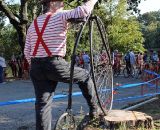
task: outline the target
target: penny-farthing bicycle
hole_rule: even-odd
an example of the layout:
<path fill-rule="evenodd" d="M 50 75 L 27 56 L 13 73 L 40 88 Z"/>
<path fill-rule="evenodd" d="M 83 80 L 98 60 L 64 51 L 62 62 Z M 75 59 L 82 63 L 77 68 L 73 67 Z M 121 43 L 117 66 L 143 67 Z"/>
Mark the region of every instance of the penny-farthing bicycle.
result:
<path fill-rule="evenodd" d="M 90 15 L 90 16 L 86 18 L 86 21 L 82 21 L 79 19 L 75 20 L 75 19 L 71 21 L 78 21 L 80 25 L 80 29 L 77 35 L 72 55 L 71 59 L 72 59 L 71 63 L 70 80 L 69 90 L 68 99 L 68 106 L 66 112 L 62 114 L 55 124 L 55 130 L 75 130 L 76 128 L 76 122 L 74 116 L 72 112 L 72 93 L 73 77 L 75 61 L 76 52 L 84 29 L 88 28 L 89 27 L 88 31 L 89 37 L 88 45 L 90 48 L 90 55 L 91 61 L 90 59 L 91 72 L 92 80 L 93 78 L 94 88 L 96 93 L 96 97 L 94 97 L 98 100 L 94 100 L 98 103 L 105 116 L 107 113 L 112 108 L 113 96 L 113 80 L 112 67 L 111 58 L 110 54 L 108 41 L 107 36 L 104 25 L 100 18 L 97 16 Z"/>

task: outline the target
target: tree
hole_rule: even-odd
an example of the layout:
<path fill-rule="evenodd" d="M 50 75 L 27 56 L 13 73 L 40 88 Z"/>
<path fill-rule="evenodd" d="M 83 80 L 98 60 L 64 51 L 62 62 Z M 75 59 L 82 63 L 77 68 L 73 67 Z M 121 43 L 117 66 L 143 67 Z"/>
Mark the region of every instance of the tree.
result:
<path fill-rule="evenodd" d="M 121 51 L 125 52 L 130 49 L 132 49 L 136 51 L 144 51 L 143 44 L 144 39 L 143 38 L 141 31 L 140 25 L 136 18 L 128 11 L 126 10 L 127 8 L 127 1 L 125 0 L 111 0 L 105 4 L 101 9 L 97 11 L 100 16 L 102 17 L 104 22 L 105 22 L 105 26 L 106 26 L 109 38 L 109 42 L 112 50 L 117 49 Z"/>
<path fill-rule="evenodd" d="M 0 43 L 1 53 L 2 51 L 5 55 L 5 57 L 7 60 L 10 59 L 11 56 L 14 52 L 14 54 L 18 54 L 20 49 L 20 47 L 17 43 L 18 41 L 17 37 L 17 33 L 15 29 L 14 30 L 13 26 L 9 25 L 8 26 L 4 26 L 1 31 L 0 34 Z"/>
<path fill-rule="evenodd" d="M 138 19 L 141 24 L 142 31 L 145 39 L 144 46 L 145 44 L 145 47 L 149 49 L 150 48 L 160 48 L 160 37 L 159 39 L 160 33 L 160 11 L 152 11 L 154 12 L 149 12 L 145 13 L 142 15 L 138 17 Z"/>
<path fill-rule="evenodd" d="M 32 6 L 29 6 L 28 7 L 28 3 L 32 3 L 32 5 L 33 5 L 31 10 L 35 15 L 34 11 L 35 13 L 34 8 L 35 10 L 34 6 L 35 7 L 33 3 L 36 3 L 36 1 L 34 0 L 33 1 L 29 0 L 20 0 L 20 6 L 19 4 L 15 4 L 5 3 L 5 1 L 4 0 L 0 0 L 0 11 L 4 13 L 8 18 L 10 22 L 16 30 L 18 35 L 18 42 L 20 46 L 22 51 L 23 51 L 25 42 L 27 27 L 28 22 L 29 24 L 28 17 L 28 11 L 29 7 L 30 7 Z"/>

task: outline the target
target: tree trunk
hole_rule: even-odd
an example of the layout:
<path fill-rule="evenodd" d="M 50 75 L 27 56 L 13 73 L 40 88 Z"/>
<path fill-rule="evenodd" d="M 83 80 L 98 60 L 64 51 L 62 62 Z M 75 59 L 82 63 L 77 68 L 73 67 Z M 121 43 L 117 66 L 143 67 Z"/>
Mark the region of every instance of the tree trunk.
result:
<path fill-rule="evenodd" d="M 22 53 L 24 50 L 25 41 L 26 37 L 26 24 L 22 24 L 24 25 L 20 25 L 18 31 L 17 29 L 18 37 L 18 41 L 21 48 Z"/>
<path fill-rule="evenodd" d="M 13 13 L 4 1 L 5 0 L 0 0 L 0 11 L 2 11 L 8 18 L 10 22 L 14 27 L 17 31 L 18 37 L 18 41 L 21 48 L 22 53 L 23 52 L 25 43 L 26 33 L 26 29 L 28 21 L 27 12 L 27 0 L 21 0 L 20 10 L 18 14 Z"/>
<path fill-rule="evenodd" d="M 152 117 L 145 114 L 145 113 L 134 111 L 115 110 L 114 110 L 110 110 L 112 111 L 109 111 L 108 115 L 106 116 L 102 119 L 96 119 L 92 121 L 89 121 L 89 117 L 85 116 L 85 117 L 80 123 L 77 129 L 80 130 L 114 130 L 119 129 L 130 130 L 134 130 L 139 128 L 146 129 L 152 129 L 154 128 L 153 123 Z"/>

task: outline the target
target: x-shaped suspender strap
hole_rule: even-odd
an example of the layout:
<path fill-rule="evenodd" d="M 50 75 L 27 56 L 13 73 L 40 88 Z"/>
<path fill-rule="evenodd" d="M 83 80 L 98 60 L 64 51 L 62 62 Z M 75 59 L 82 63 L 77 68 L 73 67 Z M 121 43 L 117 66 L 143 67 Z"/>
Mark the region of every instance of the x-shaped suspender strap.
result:
<path fill-rule="evenodd" d="M 46 45 L 42 37 L 43 34 L 49 20 L 51 16 L 51 14 L 47 16 L 43 25 L 41 32 L 39 30 L 37 22 L 37 19 L 34 20 L 34 24 L 36 32 L 38 37 L 36 43 L 33 53 L 33 56 L 36 56 L 39 45 L 41 43 L 49 57 L 52 55 L 52 54 Z"/>

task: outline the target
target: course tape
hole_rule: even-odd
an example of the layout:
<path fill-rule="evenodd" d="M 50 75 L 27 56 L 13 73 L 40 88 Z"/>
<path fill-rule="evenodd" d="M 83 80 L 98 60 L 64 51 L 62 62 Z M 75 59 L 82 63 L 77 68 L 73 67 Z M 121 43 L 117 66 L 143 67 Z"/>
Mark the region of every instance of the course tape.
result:
<path fill-rule="evenodd" d="M 127 101 L 131 100 L 140 99 L 140 98 L 149 97 L 155 96 L 159 94 L 160 94 L 160 93 L 149 93 L 149 94 L 134 96 L 127 97 L 125 98 L 115 99 L 114 102 L 123 102 L 129 100 Z M 24 103 L 35 102 L 35 98 L 30 98 L 28 99 L 16 100 L 4 102 L 0 102 L 0 106 L 4 106 L 8 105 L 19 104 Z M 59 99 L 67 97 L 69 95 L 65 95 L 59 94 L 60 95 L 56 95 L 52 98 L 55 99 Z M 73 93 L 73 96 L 80 96 L 83 94 L 80 92 L 77 92 Z"/>
<path fill-rule="evenodd" d="M 159 94 L 160 94 L 160 93 L 150 93 L 148 94 L 147 94 L 135 96 L 126 97 L 126 98 L 115 99 L 114 102 L 121 102 L 119 101 L 123 102 L 131 100 L 139 99 L 142 98 L 155 96 Z"/>
<path fill-rule="evenodd" d="M 136 87 L 137 85 L 137 87 L 142 85 L 146 85 L 158 79 L 160 79 L 160 76 L 159 76 L 155 78 L 145 82 L 143 82 L 132 84 L 128 84 L 117 87 L 117 89 L 122 88 L 127 88 Z"/>
<path fill-rule="evenodd" d="M 4 102 L 0 102 L 0 106 L 10 105 L 17 104 L 26 103 L 31 102 L 35 102 L 35 98 L 28 98 L 30 99 L 26 99 L 16 100 Z M 65 94 L 58 94 L 60 95 L 56 95 L 52 98 L 55 99 L 59 99 L 64 98 L 69 96 Z M 75 92 L 71 95 L 75 96 L 79 96 L 83 94 L 80 92 Z"/>
<path fill-rule="evenodd" d="M 148 70 L 145 70 L 143 71 L 149 74 L 152 74 L 158 76 L 160 75 L 152 71 Z"/>

